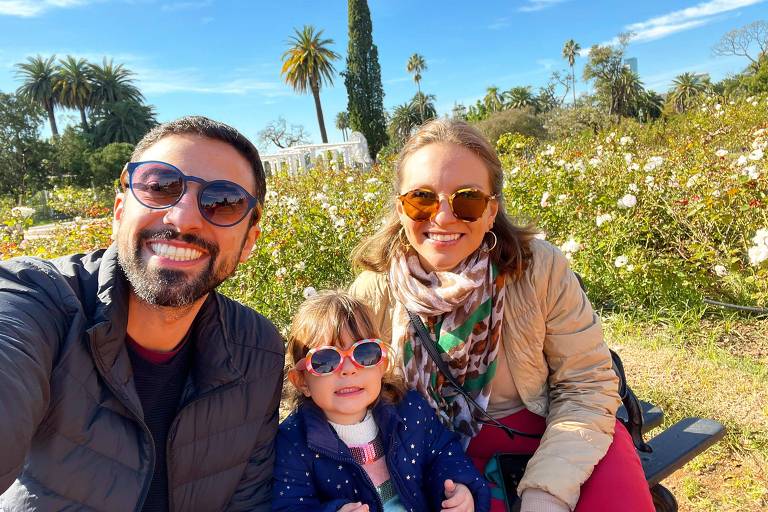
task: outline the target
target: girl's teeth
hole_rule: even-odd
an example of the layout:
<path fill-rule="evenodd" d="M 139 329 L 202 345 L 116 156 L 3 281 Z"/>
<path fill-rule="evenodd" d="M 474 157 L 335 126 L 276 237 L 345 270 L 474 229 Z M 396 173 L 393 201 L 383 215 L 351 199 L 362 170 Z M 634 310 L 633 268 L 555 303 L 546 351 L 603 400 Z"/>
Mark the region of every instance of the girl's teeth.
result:
<path fill-rule="evenodd" d="M 445 234 L 431 233 L 427 233 L 427 237 L 433 240 L 445 242 L 450 241 L 458 240 L 461 236 L 461 234 Z"/>
<path fill-rule="evenodd" d="M 202 257 L 202 252 L 191 248 L 182 248 L 167 244 L 161 243 L 149 244 L 153 252 L 159 256 L 176 261 L 189 261 Z"/>
<path fill-rule="evenodd" d="M 359 391 L 362 388 L 344 388 L 337 390 L 336 394 L 347 394 Z"/>

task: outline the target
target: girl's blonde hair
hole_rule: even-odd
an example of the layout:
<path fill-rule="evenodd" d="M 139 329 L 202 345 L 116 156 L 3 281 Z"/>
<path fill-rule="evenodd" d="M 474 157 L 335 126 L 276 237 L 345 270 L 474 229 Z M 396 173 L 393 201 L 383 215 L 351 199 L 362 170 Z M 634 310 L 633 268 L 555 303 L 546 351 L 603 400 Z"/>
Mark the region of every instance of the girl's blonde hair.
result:
<path fill-rule="evenodd" d="M 339 290 L 326 290 L 309 297 L 297 310 L 290 327 L 287 345 L 287 358 L 288 370 L 292 369 L 299 360 L 306 356 L 311 348 L 324 345 L 342 346 L 341 337 L 346 334 L 354 340 L 380 337 L 380 333 L 374 324 L 370 308 L 364 303 L 353 297 L 347 292 Z M 390 349 L 388 360 L 389 365 L 384 374 L 380 398 L 390 403 L 398 403 L 407 391 L 405 381 L 394 372 L 395 366 L 394 355 Z M 287 397 L 295 408 L 308 398 L 292 386 L 293 392 Z"/>
<path fill-rule="evenodd" d="M 512 222 L 505 210 L 503 194 L 503 169 L 495 150 L 480 132 L 466 122 L 447 119 L 435 119 L 423 125 L 410 137 L 398 155 L 395 168 L 394 191 L 389 214 L 385 218 L 383 226 L 357 246 L 352 253 L 352 263 L 357 268 L 379 272 L 388 272 L 392 258 L 405 249 L 401 224 L 395 206 L 396 196 L 401 193 L 402 174 L 405 163 L 415 152 L 431 144 L 441 143 L 458 145 L 470 151 L 482 160 L 489 174 L 493 194 L 497 195 L 499 208 L 492 229 L 498 240 L 490 255 L 492 262 L 496 265 L 500 272 L 516 278 L 522 275 L 531 256 L 529 242 L 537 232 L 531 225 L 519 226 Z"/>

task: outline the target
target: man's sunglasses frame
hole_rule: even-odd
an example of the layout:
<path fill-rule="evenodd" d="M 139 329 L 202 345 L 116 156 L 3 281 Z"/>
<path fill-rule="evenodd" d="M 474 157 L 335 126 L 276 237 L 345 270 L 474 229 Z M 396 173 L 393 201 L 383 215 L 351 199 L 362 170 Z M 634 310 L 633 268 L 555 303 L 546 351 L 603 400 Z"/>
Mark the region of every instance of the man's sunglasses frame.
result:
<path fill-rule="evenodd" d="M 151 209 L 169 209 L 176 205 L 187 192 L 187 182 L 199 183 L 200 187 L 197 196 L 197 205 L 202 217 L 215 226 L 224 227 L 230 227 L 239 223 L 248 216 L 249 212 L 254 211 L 254 224 L 258 222 L 260 214 L 257 207 L 260 202 L 242 187 L 236 183 L 226 180 L 220 180 L 208 181 L 198 177 L 186 175 L 179 169 L 171 164 L 160 161 L 141 161 L 126 163 L 125 170 L 128 175 L 128 187 L 137 201 L 144 206 Z M 142 199 L 135 187 L 134 178 L 136 174 L 136 170 L 145 165 L 149 166 L 154 165 L 161 166 L 163 170 L 171 171 L 177 173 L 182 183 L 181 191 L 175 199 L 168 204 L 161 203 L 155 204 L 149 204 Z M 202 199 L 207 189 L 221 185 L 231 187 L 240 193 L 247 202 L 247 208 L 244 208 L 242 215 L 235 222 L 221 223 L 214 221 L 202 204 Z"/>
<path fill-rule="evenodd" d="M 476 188 L 462 188 L 457 190 L 448 197 L 448 202 L 454 217 L 464 222 L 474 222 L 481 218 L 486 209 L 489 202 L 497 198 L 497 195 L 488 195 Z M 417 222 L 423 222 L 431 219 L 436 215 L 440 208 L 440 198 L 438 194 L 431 190 L 422 188 L 412 190 L 398 196 L 404 211 L 409 218 Z M 483 203 L 478 215 L 470 215 L 462 214 L 461 207 L 458 207 L 459 211 L 457 212 L 456 198 L 463 194 L 474 194 L 478 197 L 469 200 Z M 418 204 L 415 200 L 420 199 L 414 196 L 419 193 L 431 196 L 422 198 L 430 201 L 430 205 Z"/>

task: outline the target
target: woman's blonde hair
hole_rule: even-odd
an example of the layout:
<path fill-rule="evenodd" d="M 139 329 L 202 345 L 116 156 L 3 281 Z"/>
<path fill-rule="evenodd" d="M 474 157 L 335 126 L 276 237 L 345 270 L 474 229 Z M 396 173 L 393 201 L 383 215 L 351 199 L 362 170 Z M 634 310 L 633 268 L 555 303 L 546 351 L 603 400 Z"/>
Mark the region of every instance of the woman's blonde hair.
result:
<path fill-rule="evenodd" d="M 290 327 L 287 346 L 287 358 L 288 370 L 292 369 L 299 360 L 306 356 L 311 348 L 324 345 L 342 346 L 341 339 L 345 334 L 355 340 L 381 337 L 375 326 L 370 308 L 365 304 L 344 291 L 338 290 L 326 290 L 313 295 L 300 305 Z M 388 359 L 389 366 L 384 373 L 380 398 L 390 403 L 397 403 L 402 399 L 407 390 L 405 382 L 395 371 L 394 354 L 390 351 Z M 287 397 L 295 407 L 307 398 L 298 390 L 291 386 L 296 391 Z"/>
<path fill-rule="evenodd" d="M 459 120 L 435 119 L 424 125 L 410 137 L 398 155 L 396 162 L 394 182 L 394 193 L 390 209 L 381 228 L 362 242 L 353 250 L 352 259 L 353 265 L 358 268 L 378 272 L 388 272 L 392 258 L 406 249 L 403 239 L 402 227 L 395 206 L 396 196 L 401 193 L 402 174 L 405 163 L 415 152 L 431 144 L 441 143 L 458 145 L 470 151 L 482 160 L 489 174 L 493 194 L 497 196 L 499 208 L 491 231 L 496 235 L 498 240 L 495 248 L 491 252 L 491 260 L 501 272 L 516 278 L 523 274 L 531 255 L 528 243 L 537 231 L 531 225 L 519 226 L 513 223 L 505 211 L 503 192 L 503 172 L 501 164 L 492 146 L 479 131 L 467 123 Z"/>

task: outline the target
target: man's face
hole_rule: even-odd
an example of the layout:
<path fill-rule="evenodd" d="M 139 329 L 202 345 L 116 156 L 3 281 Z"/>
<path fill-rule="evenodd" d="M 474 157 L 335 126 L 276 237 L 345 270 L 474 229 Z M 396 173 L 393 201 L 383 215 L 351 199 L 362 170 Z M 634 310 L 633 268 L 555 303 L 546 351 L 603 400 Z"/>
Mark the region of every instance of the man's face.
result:
<path fill-rule="evenodd" d="M 230 227 L 215 226 L 202 217 L 196 201 L 201 184 L 188 182 L 185 194 L 173 207 L 161 210 L 148 208 L 139 203 L 129 190 L 117 194 L 114 209 L 113 236 L 117 243 L 119 263 L 138 298 L 154 306 L 181 307 L 188 306 L 206 295 L 233 273 L 238 263 L 246 260 L 261 231 L 257 224 L 249 227 L 250 214 L 238 224 Z M 255 188 L 253 172 L 247 160 L 231 146 L 223 142 L 194 135 L 169 135 L 159 140 L 140 156 L 141 161 L 162 161 L 173 165 L 189 176 L 196 176 L 207 181 L 226 180 L 236 183 L 253 195 Z"/>

